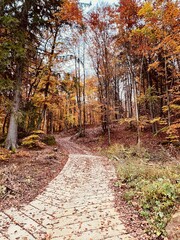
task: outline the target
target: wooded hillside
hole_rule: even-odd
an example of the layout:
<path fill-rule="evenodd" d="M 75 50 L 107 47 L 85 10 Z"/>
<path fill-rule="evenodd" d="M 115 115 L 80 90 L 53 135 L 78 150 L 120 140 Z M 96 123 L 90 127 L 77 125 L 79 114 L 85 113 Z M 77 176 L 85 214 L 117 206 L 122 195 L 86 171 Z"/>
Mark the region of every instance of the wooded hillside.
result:
<path fill-rule="evenodd" d="M 80 136 L 85 135 L 85 129 L 87 125 L 102 125 L 103 132 L 108 132 L 110 144 L 111 140 L 111 124 L 115 122 L 121 124 L 126 122 L 137 131 L 137 141 L 140 145 L 141 131 L 147 130 L 157 134 L 161 132 L 165 132 L 164 143 L 172 143 L 178 146 L 179 142 L 179 132 L 180 124 L 179 120 L 180 108 L 179 71 L 180 67 L 179 50 L 179 12 L 178 1 L 169 0 L 140 2 L 135 0 L 120 0 L 118 5 L 109 5 L 105 4 L 84 12 L 76 0 L 66 1 L 15 1 L 1 0 L 0 5 L 0 130 L 1 138 L 5 140 L 6 148 L 14 150 L 17 146 L 17 139 L 30 133 L 35 130 L 41 130 L 47 133 L 53 133 L 66 129 L 75 128 Z"/>

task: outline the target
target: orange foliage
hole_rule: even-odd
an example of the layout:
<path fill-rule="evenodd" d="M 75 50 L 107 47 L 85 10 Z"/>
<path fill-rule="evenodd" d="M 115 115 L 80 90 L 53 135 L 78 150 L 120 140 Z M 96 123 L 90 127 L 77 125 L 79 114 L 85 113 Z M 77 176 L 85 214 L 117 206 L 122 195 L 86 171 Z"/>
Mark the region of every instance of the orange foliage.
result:
<path fill-rule="evenodd" d="M 132 28 L 135 23 L 136 25 L 138 18 L 137 13 L 139 9 L 138 5 L 136 0 L 120 0 L 119 3 L 120 4 L 118 10 L 119 14 L 120 13 L 119 17 L 120 22 L 126 24 L 128 28 Z"/>
<path fill-rule="evenodd" d="M 62 21 L 66 21 L 72 23 L 76 23 L 81 25 L 82 23 L 82 12 L 80 8 L 78 6 L 78 1 L 76 0 L 65 0 L 62 6 L 62 8 L 59 14 L 58 12 L 58 14 L 60 17 Z"/>

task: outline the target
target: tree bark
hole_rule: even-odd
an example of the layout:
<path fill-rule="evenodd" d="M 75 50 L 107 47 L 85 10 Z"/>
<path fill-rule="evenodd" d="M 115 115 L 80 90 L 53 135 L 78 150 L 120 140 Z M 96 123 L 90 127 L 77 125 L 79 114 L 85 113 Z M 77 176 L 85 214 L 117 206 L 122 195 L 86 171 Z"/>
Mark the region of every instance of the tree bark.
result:
<path fill-rule="evenodd" d="M 5 147 L 8 149 L 15 151 L 15 150 L 18 146 L 17 142 L 18 134 L 18 115 L 20 104 L 21 86 L 22 74 L 23 68 L 22 64 L 18 64 L 17 68 L 17 72 L 16 77 L 17 81 L 16 88 L 14 92 L 14 97 L 11 112 L 10 116 L 10 120 L 7 137 L 5 141 Z"/>
<path fill-rule="evenodd" d="M 82 41 L 84 41 L 83 44 L 83 136 L 85 136 L 86 120 L 86 77 L 85 62 L 85 40 Z"/>
<path fill-rule="evenodd" d="M 52 46 L 49 59 L 48 68 L 48 72 L 47 81 L 45 87 L 44 94 L 45 102 L 47 98 L 48 97 L 48 93 L 50 85 L 52 70 L 52 66 L 54 58 L 54 54 L 56 45 L 56 41 L 58 36 L 58 33 L 59 29 L 57 24 L 55 27 L 55 31 L 54 33 Z M 42 114 L 42 117 L 41 121 L 43 121 L 43 125 L 42 127 L 43 131 L 47 134 L 48 133 L 47 118 L 47 113 L 48 107 L 46 103 L 44 103 Z"/>
<path fill-rule="evenodd" d="M 4 120 L 2 130 L 2 135 L 4 136 L 5 135 L 5 131 L 7 123 L 9 119 L 9 113 L 7 113 Z"/>

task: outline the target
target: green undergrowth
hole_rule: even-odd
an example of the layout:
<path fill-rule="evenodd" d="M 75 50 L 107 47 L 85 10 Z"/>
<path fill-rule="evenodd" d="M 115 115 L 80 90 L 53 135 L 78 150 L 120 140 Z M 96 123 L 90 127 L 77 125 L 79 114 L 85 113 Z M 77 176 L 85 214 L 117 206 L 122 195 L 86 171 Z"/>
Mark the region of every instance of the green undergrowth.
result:
<path fill-rule="evenodd" d="M 42 142 L 46 144 L 47 145 L 52 146 L 56 144 L 55 137 L 52 135 L 46 135 L 42 138 Z"/>
<path fill-rule="evenodd" d="M 136 147 L 125 148 L 124 146 L 116 144 L 112 146 L 107 150 L 107 154 L 109 158 L 115 160 L 117 170 L 118 178 L 119 179 L 115 184 L 115 186 L 120 187 L 125 184 L 126 185 L 126 189 L 123 194 L 124 199 L 130 203 L 134 205 L 134 201 L 141 216 L 145 218 L 148 222 L 150 227 L 147 231 L 149 235 L 158 237 L 161 236 L 165 236 L 166 234 L 165 228 L 180 199 L 180 166 L 176 164 L 169 164 L 161 162 L 153 162 L 153 158 L 151 153 L 144 148 L 139 149 Z M 157 155 L 163 153 L 159 152 Z"/>
<path fill-rule="evenodd" d="M 55 137 L 52 135 L 46 135 L 40 132 L 39 133 L 37 132 L 33 132 L 33 134 L 23 139 L 21 145 L 27 148 L 32 149 L 41 149 L 45 148 L 46 144 L 47 145 L 51 146 L 56 144 Z"/>

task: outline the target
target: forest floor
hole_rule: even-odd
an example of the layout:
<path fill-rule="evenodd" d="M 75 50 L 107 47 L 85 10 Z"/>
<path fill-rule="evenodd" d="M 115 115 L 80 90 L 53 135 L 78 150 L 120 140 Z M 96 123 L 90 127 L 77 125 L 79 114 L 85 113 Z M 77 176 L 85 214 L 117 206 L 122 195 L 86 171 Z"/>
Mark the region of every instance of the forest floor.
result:
<path fill-rule="evenodd" d="M 0 160 L 0 210 L 6 209 L 10 207 L 19 207 L 23 204 L 28 203 L 31 201 L 46 188 L 47 184 L 58 175 L 61 170 L 62 170 L 68 159 L 68 155 L 61 146 L 53 147 L 48 146 L 44 149 L 38 150 L 29 150 L 21 148 L 17 150 L 17 152 L 9 155 L 8 159 L 4 160 Z M 0 153 L 4 153 L 2 149 L 0 149 Z"/>
<path fill-rule="evenodd" d="M 0 210 L 4 210 L 13 207 L 20 207 L 24 204 L 31 202 L 35 197 L 44 191 L 49 182 L 59 174 L 68 160 L 68 154 L 89 154 L 99 156 L 103 154 L 108 145 L 108 135 L 102 135 L 101 127 L 96 127 L 94 128 L 88 128 L 86 132 L 86 137 L 81 138 L 77 138 L 74 131 L 64 132 L 56 136 L 58 143 L 57 147 L 48 147 L 42 150 L 37 150 L 31 151 L 23 149 L 18 150 L 17 153 L 11 155 L 9 160 L 0 161 L 0 185 L 5 186 L 5 189 L 0 188 Z M 120 215 L 122 223 L 126 226 L 127 231 L 132 233 L 136 240 L 152 239 L 144 233 L 148 226 L 147 222 L 139 216 L 138 209 L 131 206 L 125 201 L 122 195 L 123 189 L 116 188 L 114 185 L 117 179 L 111 179 L 111 188 L 113 189 L 115 198 L 115 206 Z M 163 137 L 162 135 L 154 137 L 149 131 L 141 133 L 141 137 L 142 145 L 151 152 L 152 161 L 164 161 L 168 164 L 173 164 L 173 162 L 177 162 L 179 155 L 175 148 L 171 146 L 168 150 L 160 145 Z M 116 144 L 116 143 L 125 145 L 126 147 L 130 147 L 136 143 L 136 133 L 125 126 L 113 125 L 111 132 L 111 140 L 112 144 Z"/>
<path fill-rule="evenodd" d="M 117 168 L 117 180 L 114 180 L 112 187 L 114 189 L 116 206 L 120 214 L 124 213 L 122 216 L 127 229 L 132 230 L 135 234 L 138 228 L 140 231 L 149 232 L 150 236 L 143 236 L 142 239 L 167 239 L 162 236 L 158 237 L 152 233 L 152 228 L 144 218 L 140 216 L 141 207 L 138 201 L 139 196 L 131 191 L 131 179 L 133 176 L 128 177 L 129 184 L 120 180 L 121 175 L 125 174 L 126 177 L 132 174 L 136 174 L 140 180 L 146 181 L 148 178 L 143 177 L 143 170 L 137 168 L 142 166 L 152 171 L 152 177 L 150 172 L 149 177 L 153 179 L 153 175 L 159 174 L 159 176 L 166 177 L 163 173 L 168 175 L 167 172 L 171 172 L 171 181 L 179 181 L 179 176 L 175 174 L 179 172 L 179 167 L 180 153 L 179 149 L 171 144 L 164 146 L 162 143 L 165 138 L 164 134 L 153 135 L 150 130 L 148 130 L 141 132 L 141 149 L 137 149 L 137 133 L 128 127 L 130 126 L 115 124 L 111 126 L 111 141 L 112 149 L 108 144 L 108 134 L 102 134 L 101 127 L 89 128 L 86 131 L 86 137 L 80 138 L 72 137 L 72 140 L 76 140 L 77 144 L 82 144 L 89 147 L 92 152 L 110 157 L 111 155 Z M 168 227 L 173 240 L 179 239 L 180 233 L 179 229 L 180 225 L 180 218 L 175 222 L 171 222 Z M 179 215 L 178 203 L 174 209 Z M 167 214 L 167 218 L 169 217 L 165 210 L 163 210 L 163 214 Z M 148 161 L 144 155 L 144 154 L 148 156 Z M 165 232 L 163 227 L 160 231 Z M 137 172 L 131 172 L 131 168 L 135 171 Z M 120 153 L 119 148 L 123 151 Z M 153 174 L 154 167 L 156 170 Z M 135 239 L 139 239 L 137 235 Z M 108 150 L 111 153 L 108 155 Z M 121 170 L 118 169 L 121 165 Z M 123 173 L 121 171 L 122 170 L 126 171 Z M 140 157 L 138 155 L 140 150 Z M 175 178 L 173 180 L 173 173 Z M 153 215 L 159 214 L 158 212 Z M 174 235 L 178 234 L 178 237 Z M 121 164 L 118 163 L 119 160 Z M 162 207 L 163 209 L 163 202 Z"/>
<path fill-rule="evenodd" d="M 48 185 L 45 190 L 32 201 L 18 209 L 16 208 L 5 209 L 0 212 L 0 238 L 9 240 L 20 239 L 36 240 L 39 239 L 43 240 L 48 239 L 58 240 L 63 239 L 80 240 L 91 239 L 102 240 L 106 239 L 113 240 L 134 240 L 134 235 L 137 236 L 135 239 L 143 239 L 140 230 L 134 231 L 125 228 L 125 225 L 121 219 L 123 212 L 119 215 L 114 202 L 114 191 L 111 187 L 111 181 L 116 178 L 115 170 L 111 161 L 104 157 L 95 155 L 91 153 L 90 149 L 70 141 L 70 137 L 63 138 L 56 136 L 57 142 L 68 151 L 69 157 L 68 162 L 58 176 L 52 181 Z"/>
<path fill-rule="evenodd" d="M 169 161 L 180 159 L 180 151 L 177 150 L 177 148 L 171 145 L 168 147 L 163 147 L 162 143 L 165 137 L 166 136 L 162 133 L 157 134 L 159 135 L 153 135 L 150 129 L 141 132 L 141 147 L 147 148 L 146 149 L 151 153 L 151 157 L 152 157 L 154 161 L 166 160 Z M 104 134 L 103 135 L 101 126 L 97 127 L 93 127 L 95 128 L 90 127 L 86 129 L 86 136 L 81 138 L 76 138 L 76 136 L 72 136 L 72 140 L 76 140 L 76 142 L 88 147 L 89 148 L 94 152 L 102 152 L 100 151 L 109 147 L 108 142 L 108 134 Z M 136 130 L 131 129 L 128 125 L 113 124 L 112 126 L 111 124 L 111 145 L 115 144 L 124 145 L 122 146 L 128 147 L 135 146 L 137 143 L 137 135 Z M 68 134 L 72 135 L 72 131 Z"/>

